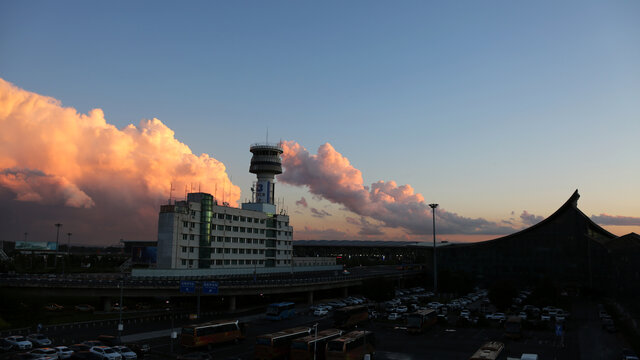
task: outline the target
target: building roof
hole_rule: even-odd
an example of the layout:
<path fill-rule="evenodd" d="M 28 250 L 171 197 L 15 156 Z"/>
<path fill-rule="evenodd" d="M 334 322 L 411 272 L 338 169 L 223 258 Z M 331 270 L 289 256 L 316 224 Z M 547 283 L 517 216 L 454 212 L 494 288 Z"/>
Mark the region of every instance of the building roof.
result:
<path fill-rule="evenodd" d="M 293 246 L 311 246 L 334 247 L 403 247 L 426 246 L 431 243 L 427 242 L 394 241 L 362 240 L 293 240 Z"/>

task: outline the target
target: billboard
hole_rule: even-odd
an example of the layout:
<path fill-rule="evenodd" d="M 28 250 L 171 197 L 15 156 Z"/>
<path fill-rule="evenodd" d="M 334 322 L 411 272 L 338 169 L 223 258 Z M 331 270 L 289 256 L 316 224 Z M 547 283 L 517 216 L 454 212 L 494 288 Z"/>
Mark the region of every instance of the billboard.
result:
<path fill-rule="evenodd" d="M 157 261 L 157 246 L 132 246 L 132 263 L 137 264 L 155 264 Z"/>
<path fill-rule="evenodd" d="M 56 251 L 57 247 L 56 242 L 37 242 L 19 241 L 15 241 L 15 250 L 39 251 Z"/>

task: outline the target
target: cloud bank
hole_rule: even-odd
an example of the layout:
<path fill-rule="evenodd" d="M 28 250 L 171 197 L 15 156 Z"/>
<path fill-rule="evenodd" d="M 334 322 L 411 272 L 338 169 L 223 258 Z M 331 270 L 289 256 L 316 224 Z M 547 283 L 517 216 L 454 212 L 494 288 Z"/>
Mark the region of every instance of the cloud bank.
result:
<path fill-rule="evenodd" d="M 365 187 L 361 171 L 352 166 L 347 158 L 337 151 L 328 143 L 322 144 L 315 155 L 310 154 L 305 148 L 293 141 L 283 142 L 283 165 L 285 170 L 278 180 L 291 185 L 307 187 L 310 192 L 333 203 L 340 204 L 353 213 L 374 219 L 391 228 L 401 228 L 410 234 L 430 234 L 432 230 L 432 215 L 431 210 L 421 194 L 416 193 L 410 185 L 398 185 L 393 181 L 379 181 Z M 516 231 L 511 227 L 505 226 L 480 218 L 466 218 L 438 207 L 436 227 L 440 234 L 486 234 L 495 235 L 508 234 Z M 370 228 L 364 232 L 379 232 Z"/>
<path fill-rule="evenodd" d="M 603 213 L 599 215 L 592 215 L 590 219 L 598 224 L 602 225 L 625 226 L 640 226 L 640 217 L 634 217 L 618 216 L 608 215 Z"/>
<path fill-rule="evenodd" d="M 15 206 L 15 204 L 34 203 L 55 207 L 86 209 L 84 213 L 78 212 L 73 216 L 90 216 L 108 221 L 118 214 L 126 220 L 120 222 L 118 234 L 128 233 L 128 223 L 143 222 L 148 229 L 138 237 L 155 239 L 158 204 L 168 200 L 171 182 L 175 190 L 173 195 L 183 194 L 184 186 L 195 185 L 203 191 L 213 193 L 217 183 L 220 198 L 224 187 L 226 201 L 236 204 L 240 197 L 240 189 L 230 182 L 224 164 L 206 154 L 194 155 L 187 145 L 175 139 L 173 131 L 157 119 L 141 120 L 138 126 L 130 125 L 120 129 L 108 123 L 102 110 L 95 109 L 86 114 L 80 114 L 72 107 L 63 107 L 58 100 L 21 89 L 0 78 L 0 187 L 1 203 L 15 214 L 28 206 Z M 52 210 L 41 216 L 55 216 L 56 210 Z M 21 223 L 25 228 L 31 225 Z"/>

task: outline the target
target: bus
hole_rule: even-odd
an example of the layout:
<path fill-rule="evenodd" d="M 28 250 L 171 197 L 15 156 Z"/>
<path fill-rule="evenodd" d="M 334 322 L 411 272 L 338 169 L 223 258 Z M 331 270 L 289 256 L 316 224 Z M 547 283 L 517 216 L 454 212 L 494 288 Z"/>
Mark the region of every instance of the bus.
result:
<path fill-rule="evenodd" d="M 289 357 L 291 344 L 294 339 L 307 336 L 311 333 L 311 328 L 307 327 L 298 327 L 279 331 L 274 333 L 257 336 L 255 350 L 255 360 L 284 359 Z"/>
<path fill-rule="evenodd" d="M 470 360 L 496 360 L 499 356 L 504 348 L 504 344 L 500 342 L 494 341 L 490 341 L 481 346 L 471 357 Z"/>
<path fill-rule="evenodd" d="M 518 316 L 509 316 L 505 323 L 505 336 L 509 338 L 518 339 L 522 337 L 522 318 Z"/>
<path fill-rule="evenodd" d="M 315 334 L 313 333 L 305 337 L 294 339 L 291 344 L 290 360 L 310 360 L 314 359 L 321 360 L 325 359 L 325 349 L 326 343 L 330 340 L 340 337 L 344 332 L 338 329 L 329 329 L 320 331 Z"/>
<path fill-rule="evenodd" d="M 368 320 L 368 310 L 367 306 L 361 305 L 357 305 L 353 306 L 350 306 L 338 309 L 334 311 L 334 326 L 340 328 L 349 328 L 362 322 Z"/>
<path fill-rule="evenodd" d="M 433 325 L 437 322 L 437 311 L 434 309 L 427 309 L 423 310 L 419 310 L 413 313 L 410 313 L 407 317 L 407 331 L 410 333 L 422 333 Z"/>
<path fill-rule="evenodd" d="M 215 344 L 240 340 L 244 339 L 244 331 L 238 320 L 220 320 L 199 324 L 183 326 L 181 330 L 180 342 L 183 346 L 192 348 L 197 347 L 206 346 L 210 347 Z"/>
<path fill-rule="evenodd" d="M 364 358 L 365 354 L 373 354 L 375 351 L 375 338 L 373 332 L 367 331 L 354 331 L 332 340 L 326 343 L 325 358 L 327 360 L 359 360 Z"/>
<path fill-rule="evenodd" d="M 267 319 L 272 320 L 280 320 L 292 317 L 295 315 L 295 304 L 292 302 L 282 302 L 280 303 L 275 303 L 268 305 L 266 312 Z"/>

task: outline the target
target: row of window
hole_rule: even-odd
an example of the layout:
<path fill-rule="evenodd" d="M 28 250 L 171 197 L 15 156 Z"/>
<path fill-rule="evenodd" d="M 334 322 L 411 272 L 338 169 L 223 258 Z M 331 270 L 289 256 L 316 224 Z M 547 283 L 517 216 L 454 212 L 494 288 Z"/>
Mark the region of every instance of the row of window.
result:
<path fill-rule="evenodd" d="M 215 260 L 215 265 L 264 265 L 265 260 L 244 260 L 242 259 L 238 260 L 232 259 L 234 260 L 225 259 L 227 260 Z M 194 260 L 181 259 L 181 265 L 185 265 L 194 266 Z M 277 265 L 290 264 L 290 260 L 276 260 Z"/>
<path fill-rule="evenodd" d="M 230 248 L 214 248 L 211 253 L 226 254 L 264 254 L 266 250 L 262 249 L 258 249 Z M 195 248 L 191 247 L 181 246 L 181 253 L 193 253 Z M 292 250 L 272 250 L 278 255 L 284 254 L 285 255 L 290 255 Z"/>
<path fill-rule="evenodd" d="M 264 245 L 265 243 L 265 239 L 259 239 L 243 238 L 233 237 L 211 236 L 212 241 L 229 243 L 254 244 L 259 245 L 257 244 Z M 198 235 L 190 234 L 182 234 L 182 240 L 197 240 Z M 278 240 L 276 242 L 277 246 L 291 246 L 292 241 Z"/>

